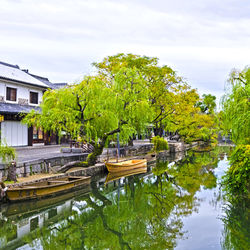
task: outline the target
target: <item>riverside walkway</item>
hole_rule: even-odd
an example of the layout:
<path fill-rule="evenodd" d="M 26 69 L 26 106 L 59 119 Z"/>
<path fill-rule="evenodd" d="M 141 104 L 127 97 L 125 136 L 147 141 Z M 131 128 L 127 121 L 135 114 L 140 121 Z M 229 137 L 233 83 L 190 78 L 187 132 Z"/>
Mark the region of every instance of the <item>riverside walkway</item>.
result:
<path fill-rule="evenodd" d="M 33 146 L 21 147 L 16 147 L 17 158 L 17 162 L 21 163 L 22 162 L 33 161 L 38 160 L 44 158 L 51 158 L 72 155 L 72 153 L 62 153 L 61 150 L 62 147 L 69 147 L 69 145 L 37 145 Z M 150 140 L 134 140 L 134 146 L 141 145 L 150 144 Z M 104 149 L 104 152 L 106 152 L 106 149 Z"/>
<path fill-rule="evenodd" d="M 45 145 L 41 145 L 37 146 L 19 147 L 17 147 L 15 148 L 17 156 L 17 162 L 24 162 L 38 160 L 42 158 L 50 158 L 66 155 L 60 152 L 61 148 L 62 147 L 65 145 L 49 145 L 43 146 Z"/>

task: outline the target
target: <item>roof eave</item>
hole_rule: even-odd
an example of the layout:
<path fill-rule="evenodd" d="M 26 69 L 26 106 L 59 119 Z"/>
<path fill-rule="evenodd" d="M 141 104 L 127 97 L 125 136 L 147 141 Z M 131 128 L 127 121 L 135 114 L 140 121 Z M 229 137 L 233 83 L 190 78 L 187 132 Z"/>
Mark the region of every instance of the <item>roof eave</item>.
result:
<path fill-rule="evenodd" d="M 45 86 L 38 85 L 26 82 L 21 81 L 8 78 L 7 78 L 0 76 L 0 79 L 7 81 L 13 82 L 15 83 L 19 83 L 35 87 L 44 89 L 48 89 L 49 87 L 50 86 L 45 87 Z"/>

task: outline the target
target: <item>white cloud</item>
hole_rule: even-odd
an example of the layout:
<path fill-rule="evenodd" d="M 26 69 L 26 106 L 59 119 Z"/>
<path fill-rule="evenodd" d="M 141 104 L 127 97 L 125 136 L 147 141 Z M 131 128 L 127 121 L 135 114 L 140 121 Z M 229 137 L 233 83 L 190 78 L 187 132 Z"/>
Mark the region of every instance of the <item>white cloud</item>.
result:
<path fill-rule="evenodd" d="M 66 1 L 52 0 L 0 0 L 0 60 L 19 65 L 24 68 L 28 68 L 34 73 L 47 76 L 53 81 L 73 81 L 83 75 L 91 72 L 91 62 L 100 60 L 105 56 L 123 52 L 127 52 L 159 57 L 161 64 L 168 64 L 177 70 L 179 74 L 186 78 L 193 87 L 199 88 L 201 92 L 210 92 L 218 95 L 222 93 L 227 75 L 232 67 L 242 68 L 249 63 L 250 53 L 250 3 L 242 0 L 202 0 L 178 0 L 174 1 L 166 0 L 129 0 L 125 1 L 117 0 L 70 0 Z"/>

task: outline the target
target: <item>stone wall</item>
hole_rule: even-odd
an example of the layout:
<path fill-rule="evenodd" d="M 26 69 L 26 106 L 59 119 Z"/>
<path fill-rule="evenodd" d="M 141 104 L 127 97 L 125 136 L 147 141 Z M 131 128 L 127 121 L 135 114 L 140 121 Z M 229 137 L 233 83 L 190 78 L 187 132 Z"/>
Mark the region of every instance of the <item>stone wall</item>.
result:
<path fill-rule="evenodd" d="M 125 157 L 134 156 L 142 154 L 146 154 L 152 150 L 153 146 L 153 144 L 149 143 L 145 144 L 137 145 L 125 147 L 124 148 L 120 148 L 120 155 L 121 157 Z M 99 161 L 102 161 L 107 159 L 108 157 L 111 158 L 117 157 L 117 151 L 119 151 L 115 148 L 105 148 L 103 151 L 102 155 L 99 157 Z"/>
<path fill-rule="evenodd" d="M 17 166 L 17 175 L 20 177 L 28 176 L 37 173 L 49 172 L 51 167 L 58 166 L 62 166 L 67 163 L 74 161 L 85 161 L 89 153 L 82 153 L 80 154 L 73 153 L 65 155 L 41 160 L 35 160 L 26 162 L 18 163 Z M 126 147 L 120 149 L 121 157 L 131 157 L 146 154 L 152 150 L 154 144 L 148 143 L 146 144 L 142 144 Z M 169 150 L 164 152 L 164 155 L 168 155 L 172 153 L 184 152 L 186 150 L 192 147 L 196 146 L 196 143 L 188 145 L 184 144 L 181 142 L 169 142 Z M 115 148 L 107 149 L 105 148 L 102 155 L 98 159 L 101 163 L 108 158 L 113 158 L 117 157 L 117 149 Z M 0 178 L 6 176 L 7 172 L 4 165 L 0 163 Z M 89 167 L 85 170 L 88 175 L 92 175 L 91 171 L 95 171 L 93 173 L 98 170 L 93 170 L 92 167 Z"/>
<path fill-rule="evenodd" d="M 37 173 L 43 173 L 48 172 L 50 171 L 49 167 L 58 166 L 62 166 L 67 163 L 69 162 L 76 161 L 85 161 L 86 159 L 88 154 L 73 154 L 71 155 L 64 156 L 49 158 L 50 159 L 36 160 L 26 162 L 18 163 L 17 164 L 17 169 L 16 174 L 17 172 L 18 177 L 22 177 L 31 175 Z M 0 177 L 2 174 L 2 177 L 7 176 L 7 172 L 6 167 L 4 164 L 0 164 Z"/>
<path fill-rule="evenodd" d="M 66 173 L 60 174 L 60 177 L 71 176 L 94 176 L 98 174 L 104 173 L 107 171 L 106 168 L 105 164 L 101 163 L 103 164 L 97 164 L 94 166 L 89 167 L 85 169 L 77 170 L 73 171 L 69 173 Z M 52 176 L 48 177 L 42 178 L 43 181 L 52 180 L 58 178 L 58 176 Z M 25 182 L 25 184 L 29 184 L 36 183 L 41 181 L 41 179 L 37 179 L 31 181 Z M 21 186 L 24 184 L 22 183 L 17 183 L 13 184 L 10 184 L 6 186 L 16 187 Z"/>

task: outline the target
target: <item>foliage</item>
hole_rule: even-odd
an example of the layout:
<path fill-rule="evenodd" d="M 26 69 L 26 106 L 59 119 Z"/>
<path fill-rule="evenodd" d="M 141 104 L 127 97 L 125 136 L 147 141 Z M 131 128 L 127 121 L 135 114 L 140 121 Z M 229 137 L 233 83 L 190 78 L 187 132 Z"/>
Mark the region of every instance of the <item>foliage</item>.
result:
<path fill-rule="evenodd" d="M 224 224 L 224 230 L 223 235 L 222 248 L 226 250 L 230 249 L 239 250 L 246 250 L 250 249 L 250 239 L 249 235 L 250 229 L 250 218 L 249 214 L 250 210 L 250 200 L 245 198 L 246 199 L 240 199 L 232 201 L 225 206 L 223 210 L 225 214 L 222 219 Z"/>
<path fill-rule="evenodd" d="M 202 113 L 199 107 L 197 107 L 197 103 L 200 99 L 198 94 L 195 89 L 191 89 L 188 85 L 183 85 L 185 86 L 175 88 L 175 93 L 174 97 L 175 102 L 174 107 L 175 112 L 174 112 L 170 121 L 167 126 L 169 131 L 177 131 L 178 133 L 183 139 L 186 143 L 190 143 L 194 141 L 207 141 L 214 142 L 216 133 L 216 123 L 215 116 L 211 114 Z"/>
<path fill-rule="evenodd" d="M 164 169 L 164 162 L 158 161 L 155 168 L 153 169 L 153 173 L 156 174 L 164 172 L 168 174 L 168 180 L 172 181 L 177 186 L 187 190 L 190 194 L 194 195 L 198 191 L 199 191 L 201 186 L 207 189 L 210 189 L 216 187 L 216 178 L 212 170 L 218 165 L 218 159 L 217 152 L 209 152 L 197 153 L 193 151 L 189 151 L 187 156 L 183 160 L 179 161 L 173 166 L 169 166 L 167 161 L 165 164 L 165 172 Z"/>
<path fill-rule="evenodd" d="M 163 150 L 167 150 L 168 148 L 168 142 L 163 138 L 159 136 L 156 136 L 152 138 L 152 142 L 154 146 L 153 147 L 153 151 L 158 152 Z"/>
<path fill-rule="evenodd" d="M 162 66 L 158 66 L 158 58 L 134 55 L 132 54 L 120 54 L 104 58 L 102 62 L 92 64 L 97 68 L 97 75 L 85 77 L 80 83 L 69 86 L 62 89 L 50 90 L 44 94 L 41 106 L 42 110 L 41 114 L 33 111 L 22 120 L 25 124 L 41 127 L 46 131 L 53 131 L 59 134 L 64 130 L 79 141 L 86 141 L 90 143 L 94 146 L 94 152 L 88 159 L 88 163 L 92 164 L 96 161 L 97 157 L 110 140 L 115 140 L 116 133 L 119 133 L 120 137 L 122 143 L 126 143 L 134 134 L 144 134 L 148 126 L 154 125 L 156 135 L 162 136 L 164 129 L 170 131 L 176 131 L 183 137 L 186 142 L 191 142 L 197 140 L 202 140 L 211 141 L 214 134 L 214 120 L 212 116 L 205 113 L 200 113 L 200 108 L 194 105 L 199 101 L 199 96 L 195 90 L 191 89 L 175 71 L 166 65 Z M 210 101 L 206 101 L 206 103 L 210 110 Z"/>
<path fill-rule="evenodd" d="M 250 160 L 250 145 L 240 145 L 235 148 L 235 149 L 230 158 L 230 165 L 231 165 L 226 174 L 224 177 L 223 182 L 224 188 L 232 199 L 237 198 L 238 200 L 238 195 L 246 195 L 249 193 L 250 187 L 250 168 L 249 164 Z"/>
<path fill-rule="evenodd" d="M 203 94 L 202 96 L 202 100 L 199 101 L 196 105 L 200 108 L 203 113 L 212 114 L 216 113 L 215 112 L 216 106 L 216 97 L 210 94 Z"/>
<path fill-rule="evenodd" d="M 210 141 L 215 139 L 215 117 L 211 115 L 214 113 L 215 105 L 215 97 L 211 95 L 204 95 L 200 106 L 204 107 L 204 111 L 201 115 L 201 108 L 197 104 L 200 100 L 198 93 L 187 84 L 183 80 L 173 69 L 166 65 L 160 66 L 158 58 L 152 57 L 141 56 L 130 54 L 116 54 L 118 55 L 106 57 L 101 63 L 93 63 L 97 70 L 104 78 L 113 79 L 122 67 L 138 70 L 145 81 L 145 86 L 148 90 L 148 94 L 150 106 L 151 117 L 150 124 L 154 124 L 154 129 L 155 135 L 163 136 L 163 130 L 175 132 L 182 136 L 186 142 L 191 142 L 197 140 L 205 140 Z"/>
<path fill-rule="evenodd" d="M 96 160 L 97 156 L 102 153 L 103 147 L 107 145 L 108 141 L 115 138 L 114 135 L 119 132 L 121 141 L 127 141 L 135 132 L 143 132 L 149 120 L 150 112 L 149 113 L 148 93 L 145 87 L 144 80 L 138 71 L 132 69 L 122 68 L 111 78 L 104 78 L 103 76 L 87 77 L 80 83 L 61 89 L 48 91 L 44 94 L 41 106 L 42 110 L 41 114 L 34 111 L 28 114 L 23 121 L 29 125 L 34 125 L 41 127 L 45 130 L 52 130 L 56 132 L 67 131 L 72 137 L 83 141 L 87 141 L 93 145 L 95 150 L 89 159 L 89 164 L 93 164 Z"/>
<path fill-rule="evenodd" d="M 250 175 L 249 161 L 250 153 L 250 105 L 249 107 L 250 101 L 249 97 L 250 95 L 250 68 L 248 67 L 241 71 L 234 69 L 231 73 L 228 82 L 229 83 L 227 91 L 222 100 L 223 110 L 221 117 L 223 124 L 222 128 L 223 128 L 225 133 L 231 134 L 233 142 L 237 145 L 230 158 L 230 167 L 226 173 L 223 180 L 224 189 L 226 190 L 229 200 L 233 200 L 239 196 L 249 196 L 250 186 L 249 187 Z"/>
<path fill-rule="evenodd" d="M 0 144 L 0 158 L 2 158 L 3 162 L 8 162 L 15 159 L 16 155 L 15 150 L 14 148 L 10 147 L 6 144 Z"/>
<path fill-rule="evenodd" d="M 237 144 L 250 144 L 250 129 L 249 131 L 250 123 L 250 98 L 249 100 L 250 92 L 250 68 L 246 67 L 245 69 L 241 71 L 237 70 L 233 70 L 230 75 L 228 82 L 228 87 L 227 91 L 222 100 L 223 116 L 222 118 L 224 123 L 223 127 L 225 132 L 232 135 L 232 140 Z"/>
<path fill-rule="evenodd" d="M 150 104 L 151 110 L 150 110 L 152 118 L 150 123 L 154 125 L 155 134 L 162 136 L 163 130 L 170 117 L 174 111 L 173 107 L 174 101 L 173 95 L 174 89 L 171 87 L 182 85 L 182 78 L 178 76 L 174 70 L 168 66 L 159 66 L 158 63 L 159 59 L 154 57 L 149 57 L 130 54 L 122 54 L 122 53 L 114 56 L 110 56 L 105 58 L 101 63 L 94 63 L 94 65 L 97 69 L 99 74 L 100 74 L 104 77 L 113 78 L 121 68 L 125 67 L 139 71 L 145 81 L 145 86 L 148 90 L 148 101 Z"/>

